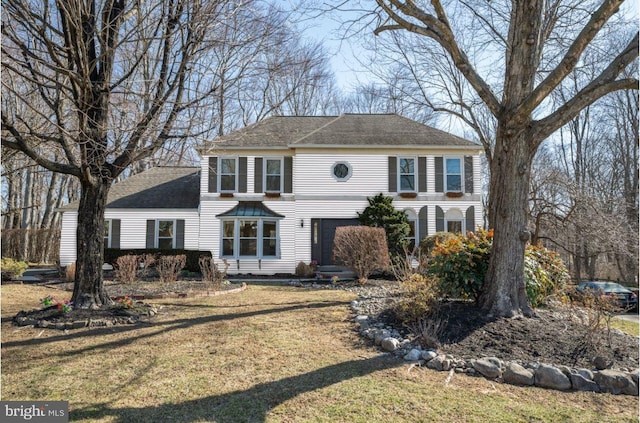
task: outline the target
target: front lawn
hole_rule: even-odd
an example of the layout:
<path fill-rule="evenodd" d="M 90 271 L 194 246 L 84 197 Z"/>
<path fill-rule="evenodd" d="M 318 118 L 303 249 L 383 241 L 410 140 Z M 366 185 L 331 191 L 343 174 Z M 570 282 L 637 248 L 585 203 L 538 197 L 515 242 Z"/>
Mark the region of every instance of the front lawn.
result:
<path fill-rule="evenodd" d="M 39 299 L 50 294 L 63 300 L 65 293 L 51 289 L 21 285 L 2 286 L 2 400 L 69 400 L 72 421 L 135 422 L 350 421 L 360 422 L 416 421 L 499 422 L 520 421 L 637 421 L 638 403 L 635 397 L 573 392 L 566 393 L 535 388 L 523 388 L 455 374 L 448 380 L 448 374 L 414 367 L 380 352 L 366 344 L 355 332 L 349 305 L 356 295 L 346 291 L 252 285 L 244 292 L 216 297 L 158 300 L 159 313 L 152 324 L 61 331 L 13 326 L 9 319 L 19 310 L 39 307 Z"/>

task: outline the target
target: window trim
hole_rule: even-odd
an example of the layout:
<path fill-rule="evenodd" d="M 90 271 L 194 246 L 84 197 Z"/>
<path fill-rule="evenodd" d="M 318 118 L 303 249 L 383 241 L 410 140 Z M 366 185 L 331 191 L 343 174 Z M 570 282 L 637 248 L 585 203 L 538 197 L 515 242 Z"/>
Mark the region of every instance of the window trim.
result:
<path fill-rule="evenodd" d="M 177 219 L 156 219 L 155 222 L 154 244 L 154 248 L 160 248 L 159 243 L 160 245 L 160 241 L 159 230 L 160 222 L 172 222 L 172 244 L 171 249 L 176 249 L 177 222 Z M 164 239 L 168 239 L 168 237 L 161 237 Z"/>
<path fill-rule="evenodd" d="M 464 234 L 466 233 L 465 228 L 465 220 L 463 217 L 462 219 L 458 218 L 446 218 L 445 216 L 444 222 L 444 226 L 445 232 L 456 233 L 454 232 L 450 232 L 448 226 L 449 222 L 459 222 L 460 224 L 461 230 L 460 234 Z"/>
<path fill-rule="evenodd" d="M 220 218 L 220 229 L 221 227 L 219 257 L 221 258 L 243 260 L 241 259 L 264 260 L 277 260 L 281 258 L 281 252 L 280 247 L 281 243 L 280 220 L 282 219 L 270 217 L 260 217 L 254 218 L 246 216 L 238 216 L 234 217 Z M 245 221 L 257 221 L 256 255 L 240 255 L 240 220 Z M 276 255 L 264 256 L 264 222 L 276 223 Z M 224 241 L 227 237 L 223 237 L 224 231 L 224 226 L 225 222 L 233 222 L 234 227 L 233 244 L 233 255 L 223 255 Z M 266 239 L 272 239 L 270 236 Z"/>
<path fill-rule="evenodd" d="M 397 156 L 397 193 L 418 193 L 418 188 L 417 184 L 418 180 L 417 176 L 418 166 L 418 160 L 417 156 Z M 402 175 L 410 175 L 408 174 L 402 173 L 401 160 L 406 160 L 409 159 L 413 161 L 413 190 L 407 190 L 402 188 Z"/>
<path fill-rule="evenodd" d="M 352 169 L 352 165 L 347 161 L 338 161 L 332 164 L 330 172 L 331 173 L 331 177 L 338 182 L 345 182 L 347 181 L 351 178 L 353 170 Z M 335 168 L 339 165 L 343 165 L 347 168 L 347 172 L 346 176 L 342 177 L 338 177 L 335 173 Z"/>
<path fill-rule="evenodd" d="M 219 189 L 218 190 L 219 193 L 234 193 L 238 192 L 239 188 L 239 157 L 235 156 L 219 156 L 218 159 L 217 185 Z M 234 160 L 235 164 L 234 183 L 234 189 L 230 190 L 226 189 L 222 190 L 222 175 L 223 177 L 222 168 L 222 160 Z M 229 174 L 223 174 L 226 175 L 231 175 Z"/>
<path fill-rule="evenodd" d="M 263 157 L 263 164 L 262 162 L 263 170 L 262 177 L 263 189 L 264 193 L 284 193 L 284 157 L 280 156 L 281 157 Z M 268 190 L 267 176 L 268 178 L 267 169 L 268 169 L 267 162 L 270 160 L 274 161 L 277 160 L 280 162 L 280 172 L 279 176 L 280 180 L 280 185 L 278 190 Z"/>
<path fill-rule="evenodd" d="M 443 190 L 445 193 L 450 192 L 456 192 L 465 193 L 465 185 L 464 162 L 464 156 L 443 156 Z M 447 160 L 451 160 L 449 159 L 454 159 L 458 160 L 460 168 L 460 190 L 450 190 L 449 187 L 448 180 L 449 174 L 447 170 Z M 453 176 L 459 174 L 450 174 Z"/>
<path fill-rule="evenodd" d="M 112 240 L 113 228 L 112 223 L 113 219 L 105 219 L 105 223 L 108 223 L 108 233 L 106 237 L 107 239 L 106 245 L 105 243 L 104 248 L 112 248 Z M 105 238 L 103 235 L 103 239 Z"/>

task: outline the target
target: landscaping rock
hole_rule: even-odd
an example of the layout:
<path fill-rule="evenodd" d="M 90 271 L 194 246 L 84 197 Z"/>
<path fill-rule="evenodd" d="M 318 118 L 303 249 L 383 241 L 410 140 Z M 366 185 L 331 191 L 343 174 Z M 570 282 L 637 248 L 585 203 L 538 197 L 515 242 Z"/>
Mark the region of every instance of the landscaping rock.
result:
<path fill-rule="evenodd" d="M 602 370 L 594 374 L 594 380 L 599 386 L 601 391 L 616 395 L 620 394 L 633 395 L 638 396 L 638 385 L 635 383 L 630 375 L 617 370 Z"/>
<path fill-rule="evenodd" d="M 403 358 L 404 360 L 411 361 L 417 361 L 421 359 L 422 351 L 418 349 L 411 349 Z"/>
<path fill-rule="evenodd" d="M 441 371 L 448 371 L 451 366 L 451 360 L 447 359 L 445 355 L 439 355 L 427 362 L 427 367 L 434 370 Z"/>
<path fill-rule="evenodd" d="M 382 329 L 384 330 L 379 330 L 375 333 L 374 342 L 377 345 L 381 345 L 382 341 L 386 338 L 388 338 L 391 336 L 390 331 Z"/>
<path fill-rule="evenodd" d="M 421 358 L 426 361 L 429 361 L 436 357 L 438 355 L 437 352 L 436 352 L 432 350 L 426 350 L 428 351 L 423 351 L 421 355 Z"/>
<path fill-rule="evenodd" d="M 533 372 L 514 362 L 509 362 L 503 374 L 503 378 L 504 382 L 509 384 L 518 385 L 530 386 L 534 384 L 534 376 Z"/>
<path fill-rule="evenodd" d="M 358 315 L 357 317 L 356 315 L 355 322 L 363 329 L 367 329 L 369 326 L 368 316 L 364 315 Z"/>
<path fill-rule="evenodd" d="M 388 352 L 392 352 L 396 350 L 399 347 L 400 343 L 396 338 L 391 337 L 387 337 L 383 339 L 382 338 L 380 345 L 383 350 Z"/>
<path fill-rule="evenodd" d="M 476 360 L 472 362 L 473 368 L 484 376 L 488 378 L 493 379 L 501 376 L 502 372 L 501 373 L 500 363 L 499 359 L 494 357 L 492 358 L 483 358 Z"/>
<path fill-rule="evenodd" d="M 581 374 L 573 373 L 569 375 L 571 383 L 573 389 L 579 391 L 584 391 L 599 392 L 600 390 L 598 384 L 592 380 L 587 378 Z"/>
<path fill-rule="evenodd" d="M 602 356 L 598 356 L 593 359 L 593 363 L 594 367 L 598 370 L 604 370 L 610 367 L 610 364 L 606 357 Z"/>
<path fill-rule="evenodd" d="M 549 365 L 541 364 L 535 372 L 534 376 L 535 378 L 535 385 L 540 387 L 561 390 L 567 390 L 571 389 L 571 380 L 559 369 Z"/>
<path fill-rule="evenodd" d="M 630 373 L 630 375 L 633 381 L 637 384 L 639 383 L 639 381 L 640 369 L 636 369 L 636 370 Z"/>

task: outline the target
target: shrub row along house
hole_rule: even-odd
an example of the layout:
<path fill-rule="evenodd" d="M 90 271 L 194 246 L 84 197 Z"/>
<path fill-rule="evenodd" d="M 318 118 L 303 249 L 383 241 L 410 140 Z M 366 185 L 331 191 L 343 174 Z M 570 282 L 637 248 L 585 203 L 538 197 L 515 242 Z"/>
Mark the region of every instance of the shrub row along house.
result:
<path fill-rule="evenodd" d="M 397 115 L 344 114 L 340 116 L 308 117 L 272 117 L 222 137 L 199 150 L 201 167 L 158 167 L 133 176 L 111 188 L 105 215 L 105 247 L 131 249 L 157 248 L 210 251 L 214 258 L 226 258 L 230 264 L 229 273 L 261 274 L 294 273 L 297 262 L 330 264 L 336 227 L 358 224 L 357 215 L 368 205 L 367 198 L 382 193 L 393 197 L 395 207 L 408 213 L 414 243 L 437 231 L 464 232 L 474 230 L 482 220 L 481 180 L 480 176 L 482 148 L 474 143 Z M 75 262 L 77 214 L 72 204 L 63 209 L 60 257 L 60 265 L 65 266 Z"/>

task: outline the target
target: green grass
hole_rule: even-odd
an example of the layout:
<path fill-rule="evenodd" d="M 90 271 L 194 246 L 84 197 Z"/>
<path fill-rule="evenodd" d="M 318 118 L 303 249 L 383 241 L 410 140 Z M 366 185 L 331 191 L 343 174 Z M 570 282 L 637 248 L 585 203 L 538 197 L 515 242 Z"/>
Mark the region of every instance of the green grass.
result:
<path fill-rule="evenodd" d="M 2 323 L 2 400 L 69 400 L 72 421 L 97 422 L 390 422 L 398 421 L 499 422 L 559 421 L 578 422 L 637 421 L 638 398 L 587 393 L 566 393 L 534 388 L 521 388 L 457 374 L 446 384 L 448 374 L 415 367 L 389 357 L 366 345 L 355 333 L 349 308 L 353 294 L 341 291 L 269 286 L 250 286 L 246 292 L 218 297 L 157 301 L 160 308 L 157 320 L 151 325 L 81 330 L 67 332 L 15 327 L 6 321 Z M 48 294 L 63 298 L 59 291 L 20 285 L 2 286 L 2 315 L 5 320 L 20 310 L 39 307 L 38 299 Z"/>
<path fill-rule="evenodd" d="M 618 329 L 626 333 L 637 337 L 640 336 L 640 324 L 619 318 L 612 318 L 610 324 L 612 328 Z"/>

